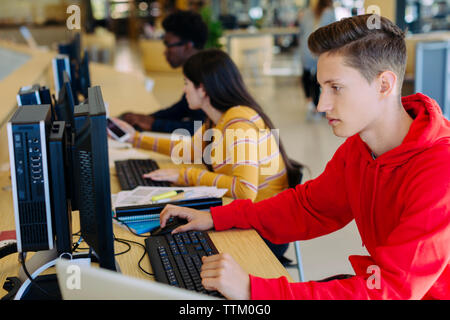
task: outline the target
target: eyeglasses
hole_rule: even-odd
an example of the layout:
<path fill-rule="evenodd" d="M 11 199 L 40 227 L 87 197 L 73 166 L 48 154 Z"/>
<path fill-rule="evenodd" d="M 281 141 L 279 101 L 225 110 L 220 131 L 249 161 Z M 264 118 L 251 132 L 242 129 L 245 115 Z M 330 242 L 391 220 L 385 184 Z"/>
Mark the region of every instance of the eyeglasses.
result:
<path fill-rule="evenodd" d="M 173 43 L 168 43 L 164 42 L 164 46 L 168 48 L 170 48 L 184 45 L 190 41 L 181 40 L 181 41 Z"/>

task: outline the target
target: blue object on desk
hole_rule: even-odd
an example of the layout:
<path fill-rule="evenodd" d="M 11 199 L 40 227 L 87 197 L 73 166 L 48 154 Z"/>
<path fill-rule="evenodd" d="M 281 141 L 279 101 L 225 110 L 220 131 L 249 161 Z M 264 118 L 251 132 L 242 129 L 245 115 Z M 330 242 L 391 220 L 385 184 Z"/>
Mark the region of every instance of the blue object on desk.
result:
<path fill-rule="evenodd" d="M 150 232 L 160 227 L 160 223 L 159 219 L 157 220 L 140 221 L 136 222 L 128 222 L 126 223 L 122 222 L 137 234 L 141 234 L 145 233 Z"/>

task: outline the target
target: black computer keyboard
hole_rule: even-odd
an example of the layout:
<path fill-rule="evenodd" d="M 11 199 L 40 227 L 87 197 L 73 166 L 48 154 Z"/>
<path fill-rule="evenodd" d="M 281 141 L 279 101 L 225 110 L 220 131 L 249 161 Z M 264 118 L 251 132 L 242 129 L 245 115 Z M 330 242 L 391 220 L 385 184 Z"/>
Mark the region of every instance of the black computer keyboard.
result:
<path fill-rule="evenodd" d="M 167 187 L 171 186 L 170 182 L 164 181 L 154 181 L 150 179 L 146 179 L 142 177 L 143 174 L 159 169 L 159 168 L 155 160 L 149 159 L 129 159 L 125 160 L 115 161 L 115 167 L 117 176 L 122 190 L 132 190 L 138 186 L 152 186 Z"/>
<path fill-rule="evenodd" d="M 219 253 L 207 233 L 200 231 L 189 231 L 187 232 L 181 232 L 173 235 L 168 234 L 157 236 L 151 236 L 145 240 L 147 251 L 156 281 L 183 288 L 218 297 L 223 297 L 218 291 L 209 291 L 204 288 L 201 283 L 200 271 L 202 263 L 201 257 L 207 254 L 207 256 Z"/>

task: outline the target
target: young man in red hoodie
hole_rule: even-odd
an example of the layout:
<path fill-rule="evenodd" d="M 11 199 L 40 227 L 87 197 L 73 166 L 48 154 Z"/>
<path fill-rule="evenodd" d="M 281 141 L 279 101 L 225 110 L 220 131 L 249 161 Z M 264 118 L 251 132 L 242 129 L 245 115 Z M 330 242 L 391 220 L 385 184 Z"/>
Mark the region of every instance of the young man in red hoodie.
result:
<path fill-rule="evenodd" d="M 403 32 L 389 20 L 380 17 L 380 26 L 376 29 L 369 23 L 370 15 L 363 15 L 342 20 L 319 29 L 309 37 L 309 47 L 318 57 L 318 80 L 322 88 L 318 110 L 325 113 L 336 136 L 349 137 L 339 148 L 320 176 L 274 197 L 257 203 L 246 200 L 237 200 L 228 205 L 211 209 L 211 214 L 191 209 L 167 206 L 161 215 L 161 226 L 172 216 L 187 218 L 189 222 L 175 231 L 241 228 L 254 228 L 264 237 L 275 243 L 284 243 L 315 238 L 338 230 L 354 219 L 370 256 L 349 256 L 355 275 L 344 279 L 322 282 L 289 283 L 286 278 L 264 279 L 247 274 L 227 253 L 203 258 L 202 283 L 207 290 L 219 290 L 225 297 L 233 299 L 450 299 L 450 122 L 444 118 L 440 109 L 435 101 L 421 94 L 401 98 L 401 90 L 406 63 L 406 49 Z"/>

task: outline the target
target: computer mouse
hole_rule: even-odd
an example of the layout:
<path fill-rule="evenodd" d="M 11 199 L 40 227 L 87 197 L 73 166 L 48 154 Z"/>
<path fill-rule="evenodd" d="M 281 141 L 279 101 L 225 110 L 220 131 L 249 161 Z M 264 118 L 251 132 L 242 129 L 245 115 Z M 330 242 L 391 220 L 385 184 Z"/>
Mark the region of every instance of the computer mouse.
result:
<path fill-rule="evenodd" d="M 176 217 L 173 217 L 173 218 L 166 222 L 166 226 L 163 228 L 159 227 L 159 228 L 152 232 L 151 231 L 151 236 L 157 236 L 164 235 L 170 233 L 175 229 L 180 226 L 186 224 L 188 221 L 185 219 L 180 218 Z"/>

